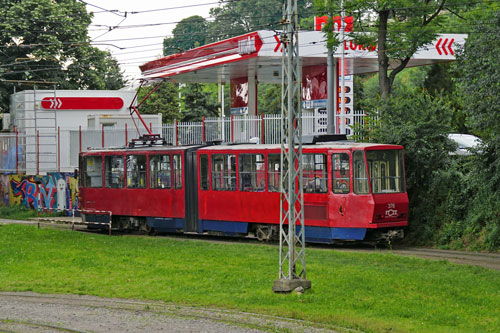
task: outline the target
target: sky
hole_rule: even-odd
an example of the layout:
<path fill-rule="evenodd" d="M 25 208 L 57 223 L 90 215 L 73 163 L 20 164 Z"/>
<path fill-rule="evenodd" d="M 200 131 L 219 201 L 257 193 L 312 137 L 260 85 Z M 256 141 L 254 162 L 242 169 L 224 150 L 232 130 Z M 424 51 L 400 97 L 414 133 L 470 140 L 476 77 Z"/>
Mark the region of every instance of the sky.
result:
<path fill-rule="evenodd" d="M 140 71 L 139 66 L 148 61 L 153 60 L 162 56 L 162 44 L 165 37 L 170 36 L 177 23 L 183 19 L 197 14 L 208 19 L 210 8 L 217 6 L 218 0 L 144 0 L 140 1 L 134 0 L 85 0 L 87 11 L 95 13 L 92 23 L 89 27 L 89 34 L 93 45 L 101 49 L 110 51 L 119 63 L 129 84 L 134 84 L 134 80 L 140 78 Z M 155 24 L 150 26 L 147 24 Z"/>

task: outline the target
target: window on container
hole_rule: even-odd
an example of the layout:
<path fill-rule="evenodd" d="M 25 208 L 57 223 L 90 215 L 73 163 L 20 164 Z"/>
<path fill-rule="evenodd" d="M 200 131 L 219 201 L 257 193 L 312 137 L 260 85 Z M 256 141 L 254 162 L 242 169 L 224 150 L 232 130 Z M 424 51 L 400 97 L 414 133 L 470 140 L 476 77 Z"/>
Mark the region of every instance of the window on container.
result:
<path fill-rule="evenodd" d="M 371 150 L 366 152 L 366 157 L 368 165 L 370 180 L 372 189 L 372 193 L 376 194 L 383 193 L 396 193 L 405 191 L 404 184 L 403 159 L 403 155 L 401 150 Z"/>
<path fill-rule="evenodd" d="M 105 170 L 106 188 L 124 188 L 124 160 L 123 156 L 105 156 Z"/>
<path fill-rule="evenodd" d="M 234 154 L 213 154 L 212 157 L 212 189 L 220 191 L 236 191 L 236 158 Z"/>
<path fill-rule="evenodd" d="M 173 155 L 173 172 L 174 188 L 177 189 L 181 189 L 182 187 L 182 163 L 181 156 L 180 154 L 177 154 Z"/>
<path fill-rule="evenodd" d="M 325 154 L 302 154 L 303 168 L 303 189 L 305 193 L 326 193 L 327 191 L 328 176 L 327 173 L 327 159 Z"/>
<path fill-rule="evenodd" d="M 147 161 L 145 155 L 129 155 L 126 157 L 127 161 L 127 188 L 147 188 Z"/>
<path fill-rule="evenodd" d="M 281 170 L 280 165 L 280 154 L 269 154 L 268 157 L 268 190 L 271 192 L 279 192 L 280 190 L 280 174 Z"/>
<path fill-rule="evenodd" d="M 150 188 L 159 189 L 171 189 L 171 160 L 170 155 L 150 155 Z"/>
<path fill-rule="evenodd" d="M 366 170 L 366 166 L 364 156 L 364 151 L 355 151 L 353 154 L 353 163 L 354 193 L 359 194 L 368 194 L 369 192 L 368 178 Z"/>
<path fill-rule="evenodd" d="M 102 187 L 103 183 L 102 174 L 102 156 L 88 156 L 83 159 L 82 173 L 81 174 L 83 178 L 83 187 L 94 188 Z"/>
<path fill-rule="evenodd" d="M 206 155 L 200 155 L 200 189 L 203 190 L 209 190 L 209 167 L 208 156 Z"/>
<path fill-rule="evenodd" d="M 332 168 L 333 192 L 339 194 L 346 193 L 350 193 L 350 166 L 349 155 L 346 153 L 339 153 L 335 154 L 332 154 Z"/>
<path fill-rule="evenodd" d="M 240 191 L 260 192 L 265 191 L 265 166 L 264 155 L 260 154 L 239 154 L 239 183 Z"/>

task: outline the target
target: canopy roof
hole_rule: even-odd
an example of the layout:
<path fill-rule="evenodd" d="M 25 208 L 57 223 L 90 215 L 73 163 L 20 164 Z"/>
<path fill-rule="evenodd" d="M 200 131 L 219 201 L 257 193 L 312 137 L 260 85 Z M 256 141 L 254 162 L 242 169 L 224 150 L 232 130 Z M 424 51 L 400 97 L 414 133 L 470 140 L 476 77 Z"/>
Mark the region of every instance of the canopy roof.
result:
<path fill-rule="evenodd" d="M 140 67 L 144 79 L 149 80 L 171 78 L 177 82 L 203 83 L 214 82 L 228 82 L 232 79 L 255 75 L 259 82 L 281 83 L 282 50 L 278 35 L 273 31 L 260 30 L 196 48 L 145 63 Z M 455 49 L 460 45 L 464 45 L 466 34 L 442 34 L 432 43 L 423 47 L 414 54 L 407 67 L 427 65 L 440 62 L 455 60 Z M 374 72 L 378 70 L 377 52 L 375 47 L 357 45 L 351 41 L 347 41 L 345 53 L 345 71 L 346 75 Z M 327 51 L 324 33 L 319 31 L 301 31 L 299 35 L 299 55 L 302 66 L 319 65 L 326 65 L 327 59 Z M 341 52 L 340 46 L 334 54 L 334 58 L 340 58 Z M 394 68 L 400 63 L 392 62 L 389 67 Z"/>

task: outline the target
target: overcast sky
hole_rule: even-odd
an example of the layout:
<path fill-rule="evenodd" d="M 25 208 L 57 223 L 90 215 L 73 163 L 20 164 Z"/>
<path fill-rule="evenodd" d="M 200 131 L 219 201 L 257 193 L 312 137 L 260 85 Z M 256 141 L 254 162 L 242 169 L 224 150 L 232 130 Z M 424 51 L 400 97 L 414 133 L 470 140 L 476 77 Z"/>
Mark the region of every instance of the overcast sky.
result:
<path fill-rule="evenodd" d="M 134 0 L 84 0 L 87 5 L 87 10 L 94 13 L 93 21 L 89 28 L 89 34 L 94 46 L 110 51 L 119 62 L 125 72 L 125 76 L 130 82 L 140 77 L 139 65 L 162 56 L 162 43 L 165 36 L 170 36 L 178 21 L 196 14 L 208 19 L 210 8 L 217 6 L 217 0 L 144 0 L 140 1 Z M 147 24 L 157 24 L 151 26 Z"/>

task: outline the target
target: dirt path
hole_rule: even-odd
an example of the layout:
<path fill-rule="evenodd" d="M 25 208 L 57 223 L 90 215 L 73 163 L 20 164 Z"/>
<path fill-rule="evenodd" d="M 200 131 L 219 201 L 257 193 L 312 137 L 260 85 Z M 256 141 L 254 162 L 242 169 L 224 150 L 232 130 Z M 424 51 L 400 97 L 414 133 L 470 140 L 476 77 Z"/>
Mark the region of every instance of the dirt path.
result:
<path fill-rule="evenodd" d="M 2 292 L 0 296 L 0 332 L 156 332 L 270 332 L 282 331 L 305 332 L 336 332 L 330 327 L 319 327 L 307 322 L 284 318 L 232 311 L 173 305 L 161 302 L 149 301 L 99 298 L 90 296 L 66 295 L 48 295 L 33 293 L 22 293 Z"/>
<path fill-rule="evenodd" d="M 491 269 L 500 270 L 500 254 L 496 253 L 482 253 L 458 251 L 445 250 L 422 248 L 405 248 L 407 249 L 396 250 L 392 250 L 392 253 L 407 256 L 415 256 L 435 260 L 447 260 L 455 263 L 479 266 Z"/>

